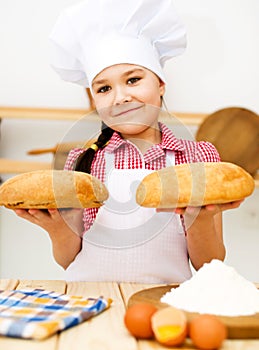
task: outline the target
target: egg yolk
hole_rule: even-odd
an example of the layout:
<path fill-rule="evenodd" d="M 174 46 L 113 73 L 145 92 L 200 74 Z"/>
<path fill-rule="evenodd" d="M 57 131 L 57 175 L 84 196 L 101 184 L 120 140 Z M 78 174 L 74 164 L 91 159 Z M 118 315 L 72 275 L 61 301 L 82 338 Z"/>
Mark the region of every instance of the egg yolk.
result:
<path fill-rule="evenodd" d="M 157 334 L 159 334 L 159 337 L 161 341 L 167 341 L 167 340 L 175 337 L 182 332 L 182 327 L 178 325 L 162 325 L 164 326 L 159 326 L 157 330 Z"/>

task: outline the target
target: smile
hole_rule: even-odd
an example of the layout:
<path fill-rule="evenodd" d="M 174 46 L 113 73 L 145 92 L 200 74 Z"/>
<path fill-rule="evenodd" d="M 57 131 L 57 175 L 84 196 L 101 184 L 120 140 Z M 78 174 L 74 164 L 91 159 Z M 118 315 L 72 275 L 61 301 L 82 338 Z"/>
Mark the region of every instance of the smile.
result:
<path fill-rule="evenodd" d="M 113 115 L 113 117 L 118 117 L 126 115 L 126 114 L 134 112 L 140 109 L 145 105 L 143 104 L 140 105 L 140 106 L 124 109 L 117 110 Z"/>

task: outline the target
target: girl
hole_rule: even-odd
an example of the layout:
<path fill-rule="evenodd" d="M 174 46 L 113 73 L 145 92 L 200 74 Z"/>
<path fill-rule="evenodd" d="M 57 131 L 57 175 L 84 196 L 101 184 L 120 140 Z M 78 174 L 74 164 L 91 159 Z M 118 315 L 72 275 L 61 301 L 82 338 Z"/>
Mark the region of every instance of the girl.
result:
<path fill-rule="evenodd" d="M 120 0 L 105 1 L 90 0 L 79 3 L 61 14 L 51 36 L 54 53 L 51 64 L 63 79 L 79 83 L 91 89 L 96 109 L 102 121 L 102 131 L 97 141 L 88 149 L 71 150 L 64 169 L 88 172 L 97 177 L 106 184 L 110 195 L 104 206 L 99 209 L 72 210 L 66 214 L 54 209 L 47 212 L 39 210 L 16 210 L 16 214 L 44 228 L 48 233 L 52 242 L 54 256 L 57 262 L 66 269 L 66 280 L 109 281 L 128 281 L 144 283 L 164 283 L 181 282 L 191 277 L 190 261 L 195 269 L 199 269 L 204 263 L 214 259 L 224 260 L 225 254 L 222 231 L 222 211 L 238 207 L 240 202 L 202 207 L 159 211 L 138 207 L 134 199 L 136 185 L 146 174 L 170 165 L 192 162 L 220 161 L 219 156 L 216 150 L 211 144 L 203 142 L 198 143 L 177 139 L 167 127 L 158 121 L 162 98 L 165 92 L 165 80 L 162 69 L 165 60 L 182 52 L 185 46 L 185 30 L 169 0 L 152 1 L 148 0 L 133 0 L 122 5 Z"/>

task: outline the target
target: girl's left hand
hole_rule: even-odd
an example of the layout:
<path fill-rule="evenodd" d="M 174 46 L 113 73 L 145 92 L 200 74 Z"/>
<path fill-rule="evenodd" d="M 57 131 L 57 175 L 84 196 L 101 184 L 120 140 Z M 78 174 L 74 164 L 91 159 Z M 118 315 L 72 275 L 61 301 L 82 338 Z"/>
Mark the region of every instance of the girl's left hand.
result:
<path fill-rule="evenodd" d="M 231 209 L 235 209 L 239 207 L 244 200 L 244 199 L 236 201 L 222 204 L 212 204 L 200 207 L 195 207 L 189 206 L 191 207 L 180 208 L 156 209 L 157 212 L 173 212 L 180 215 L 184 215 L 187 211 L 190 215 L 192 211 L 198 212 L 197 211 L 197 209 L 210 212 L 210 214 L 214 215 L 220 212 L 222 212 Z"/>

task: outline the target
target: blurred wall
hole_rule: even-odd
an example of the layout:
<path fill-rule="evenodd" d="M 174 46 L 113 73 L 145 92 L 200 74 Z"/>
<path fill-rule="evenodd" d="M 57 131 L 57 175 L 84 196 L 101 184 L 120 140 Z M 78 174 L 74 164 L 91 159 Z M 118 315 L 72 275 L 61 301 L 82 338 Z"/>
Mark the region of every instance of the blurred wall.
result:
<path fill-rule="evenodd" d="M 259 30 L 259 2 L 255 0 L 175 0 L 175 4 L 187 27 L 188 33 L 188 47 L 185 54 L 166 63 L 165 70 L 167 78 L 166 103 L 170 111 L 211 113 L 217 109 L 230 106 L 242 106 L 259 113 L 259 72 L 258 68 L 259 56 L 258 34 Z M 84 89 L 78 86 L 61 81 L 48 65 L 48 35 L 60 11 L 66 6 L 78 2 L 74 0 L 23 0 L 1 0 L 0 5 L 0 106 L 56 107 L 67 108 L 87 108 L 88 102 Z M 0 208 L 0 277 L 37 279 L 46 278 L 63 278 L 63 272 L 53 260 L 50 243 L 47 234 L 37 227 L 16 217 L 13 212 Z M 59 142 L 83 139 L 95 136 L 99 129 L 98 123 L 89 122 L 79 127 L 72 121 L 62 121 L 3 119 L 1 124 L 0 157 L 8 157 L 18 159 L 36 159 L 26 155 L 27 151 L 34 148 L 51 147 Z M 227 257 L 226 262 L 232 265 L 248 279 L 259 282 L 259 257 L 257 250 L 259 243 L 259 188 L 239 209 L 224 214 L 224 235 L 227 248 Z M 177 135 L 193 138 L 197 128 L 181 126 L 176 131 Z M 37 160 L 52 161 L 52 154 L 38 156 Z"/>

